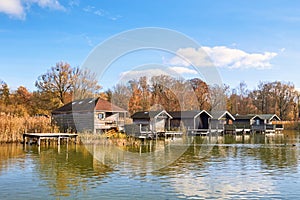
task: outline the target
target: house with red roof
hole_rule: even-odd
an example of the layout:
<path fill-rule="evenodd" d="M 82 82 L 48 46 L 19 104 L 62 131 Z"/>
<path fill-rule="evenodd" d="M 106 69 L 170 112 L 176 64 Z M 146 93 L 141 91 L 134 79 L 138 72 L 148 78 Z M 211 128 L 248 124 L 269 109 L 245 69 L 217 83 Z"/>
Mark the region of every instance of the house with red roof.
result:
<path fill-rule="evenodd" d="M 124 129 L 125 119 L 127 115 L 127 111 L 115 105 L 110 102 L 97 97 L 98 98 L 90 98 L 78 100 L 75 100 L 63 106 L 52 111 L 52 118 L 53 122 L 58 126 L 62 132 L 80 132 L 101 133 L 111 129 L 122 130 Z"/>

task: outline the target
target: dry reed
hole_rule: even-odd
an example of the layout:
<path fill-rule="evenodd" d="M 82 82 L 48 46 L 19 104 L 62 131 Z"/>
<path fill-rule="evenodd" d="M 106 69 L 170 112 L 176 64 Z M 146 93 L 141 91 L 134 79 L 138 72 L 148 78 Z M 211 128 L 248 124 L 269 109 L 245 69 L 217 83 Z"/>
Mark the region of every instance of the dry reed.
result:
<path fill-rule="evenodd" d="M 0 116 L 0 143 L 8 143 L 21 142 L 23 139 L 22 135 L 27 132 L 38 133 L 48 132 L 48 133 L 56 131 L 56 128 L 51 125 L 51 119 L 46 117 L 25 117 L 5 116 Z"/>

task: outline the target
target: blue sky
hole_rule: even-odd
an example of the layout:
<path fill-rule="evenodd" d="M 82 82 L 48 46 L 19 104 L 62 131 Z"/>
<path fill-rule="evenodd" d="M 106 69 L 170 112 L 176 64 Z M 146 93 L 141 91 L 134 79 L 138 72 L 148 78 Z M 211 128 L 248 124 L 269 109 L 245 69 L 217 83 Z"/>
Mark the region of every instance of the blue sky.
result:
<path fill-rule="evenodd" d="M 240 81 L 245 81 L 251 90 L 261 81 L 291 81 L 300 89 L 299 69 L 300 59 L 300 2 L 271 0 L 257 1 L 253 0 L 249 1 L 232 0 L 226 1 L 174 1 L 129 1 L 125 0 L 115 1 L 77 0 L 0 0 L 0 79 L 4 80 L 13 90 L 22 85 L 32 90 L 36 90 L 34 83 L 39 75 L 44 73 L 57 62 L 65 61 L 74 66 L 81 66 L 90 53 L 99 44 L 111 37 L 122 32 L 133 29 L 147 27 L 160 27 L 177 31 L 197 41 L 211 58 L 218 70 L 224 83 L 236 88 Z M 179 60 L 172 54 L 156 50 L 131 53 L 123 56 L 111 65 L 99 82 L 106 89 L 117 83 L 124 74 L 139 71 L 141 66 L 153 63 L 167 67 L 176 67 L 177 73 L 189 78 L 195 75 L 192 68 L 184 62 Z M 186 47 L 182 47 L 178 52 L 190 59 L 197 59 L 198 50 Z"/>

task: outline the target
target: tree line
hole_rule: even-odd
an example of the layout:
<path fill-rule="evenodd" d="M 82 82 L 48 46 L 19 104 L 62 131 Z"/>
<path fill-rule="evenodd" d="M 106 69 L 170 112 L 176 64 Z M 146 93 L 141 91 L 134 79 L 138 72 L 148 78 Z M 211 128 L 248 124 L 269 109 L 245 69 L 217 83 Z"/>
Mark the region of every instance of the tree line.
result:
<path fill-rule="evenodd" d="M 149 78 L 145 76 L 123 83 L 116 84 L 113 88 L 100 92 L 101 87 L 98 83 L 96 75 L 87 69 L 81 69 L 77 67 L 71 67 L 68 63 L 60 62 L 38 77 L 35 83 L 36 91 L 30 92 L 26 87 L 22 86 L 13 91 L 9 89 L 9 85 L 3 81 L 0 81 L 0 114 L 5 115 L 11 115 L 20 117 L 25 116 L 46 115 L 50 115 L 51 111 L 75 99 L 99 96 L 129 111 L 130 115 L 138 111 L 144 111 L 162 109 L 169 111 L 188 110 L 227 110 L 233 114 L 258 114 L 275 113 L 284 120 L 298 120 L 299 116 L 299 107 L 300 94 L 295 88 L 294 83 L 277 81 L 269 82 L 260 82 L 255 89 L 249 90 L 245 82 L 241 82 L 237 87 L 231 88 L 227 85 L 209 85 L 204 81 L 198 78 L 195 78 L 187 80 L 164 75 L 156 76 Z"/>
<path fill-rule="evenodd" d="M 80 99 L 98 95 L 100 91 L 101 87 L 98 83 L 96 75 L 87 69 L 81 69 L 78 67 L 71 67 L 67 62 L 60 62 L 53 66 L 46 72 L 38 77 L 35 83 L 36 89 L 35 91 L 31 92 L 24 86 L 20 86 L 14 91 L 10 90 L 8 85 L 4 80 L 0 81 L 0 114 L 5 115 L 11 115 L 19 117 L 41 115 L 50 115 L 51 111 L 75 99 Z"/>
<path fill-rule="evenodd" d="M 109 101 L 127 110 L 132 114 L 138 111 L 164 109 L 168 111 L 191 110 L 205 110 L 209 111 L 216 110 L 228 110 L 230 113 L 242 115 L 249 114 L 277 114 L 282 120 L 298 120 L 299 116 L 300 102 L 300 94 L 292 83 L 276 81 L 272 82 L 260 82 L 254 90 L 249 90 L 245 82 L 241 82 L 236 88 L 231 88 L 227 85 L 216 85 L 210 86 L 202 80 L 198 78 L 194 78 L 189 80 L 178 79 L 168 76 L 162 75 L 149 78 L 143 76 L 137 80 L 132 80 L 122 84 L 118 84 L 106 92 Z"/>

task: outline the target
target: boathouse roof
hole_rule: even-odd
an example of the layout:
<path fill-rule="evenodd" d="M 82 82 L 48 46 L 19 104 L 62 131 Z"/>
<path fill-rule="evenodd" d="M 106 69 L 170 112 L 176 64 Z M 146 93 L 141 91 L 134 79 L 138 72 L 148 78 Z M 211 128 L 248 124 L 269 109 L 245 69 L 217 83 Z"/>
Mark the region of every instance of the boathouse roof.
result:
<path fill-rule="evenodd" d="M 274 119 L 278 121 L 282 120 L 275 114 L 261 114 L 259 115 L 258 115 L 261 119 L 270 120 L 270 121 Z"/>
<path fill-rule="evenodd" d="M 164 110 L 159 110 L 157 111 L 142 111 L 134 113 L 131 117 L 131 118 L 136 119 L 152 119 L 157 117 L 163 114 L 167 115 L 169 118 L 173 118 L 172 117 L 169 113 Z"/>
<path fill-rule="evenodd" d="M 243 115 L 238 115 L 238 114 L 234 116 L 236 120 L 250 120 L 257 115 L 253 114 Z"/>
<path fill-rule="evenodd" d="M 52 114 L 66 113 L 75 112 L 84 112 L 95 111 L 114 112 L 127 112 L 127 111 L 115 105 L 108 101 L 104 100 L 99 97 L 95 97 L 97 98 L 89 98 L 85 99 L 75 100 L 63 106 L 52 111 Z"/>
<path fill-rule="evenodd" d="M 214 120 L 215 119 L 220 120 L 220 119 L 225 117 L 228 116 L 233 120 L 235 120 L 235 117 L 227 111 L 211 111 L 210 113 Z"/>
<path fill-rule="evenodd" d="M 262 120 L 268 120 L 270 121 L 274 119 L 278 121 L 282 120 L 275 114 L 249 114 L 247 115 L 235 115 L 235 119 L 238 120 L 251 120 L 258 117 L 259 118 Z"/>
<path fill-rule="evenodd" d="M 189 119 L 194 118 L 202 114 L 202 113 L 206 113 L 209 117 L 213 117 L 206 111 L 204 110 L 200 111 L 202 110 L 194 110 L 190 111 L 172 111 L 168 113 L 174 118 L 172 119 Z"/>

